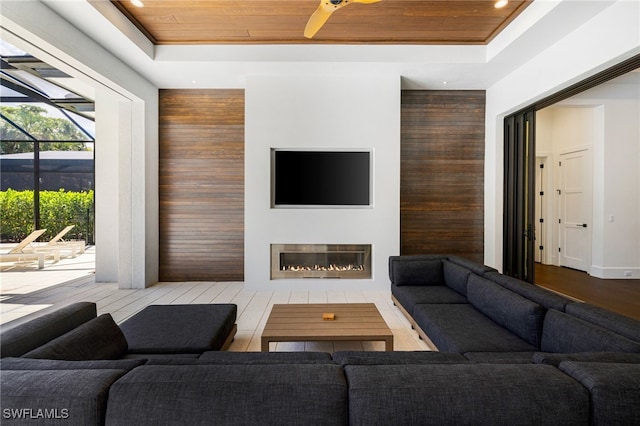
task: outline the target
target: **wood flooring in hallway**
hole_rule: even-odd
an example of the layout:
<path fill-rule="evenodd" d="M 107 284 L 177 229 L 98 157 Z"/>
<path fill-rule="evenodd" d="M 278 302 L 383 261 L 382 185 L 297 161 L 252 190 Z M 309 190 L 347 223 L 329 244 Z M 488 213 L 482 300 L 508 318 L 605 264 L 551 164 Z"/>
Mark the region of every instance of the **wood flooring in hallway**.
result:
<path fill-rule="evenodd" d="M 602 279 L 593 277 L 584 272 L 562 267 L 548 265 L 536 264 L 535 277 L 536 284 L 575 299 L 617 312 L 623 315 L 640 320 L 640 279 Z"/>

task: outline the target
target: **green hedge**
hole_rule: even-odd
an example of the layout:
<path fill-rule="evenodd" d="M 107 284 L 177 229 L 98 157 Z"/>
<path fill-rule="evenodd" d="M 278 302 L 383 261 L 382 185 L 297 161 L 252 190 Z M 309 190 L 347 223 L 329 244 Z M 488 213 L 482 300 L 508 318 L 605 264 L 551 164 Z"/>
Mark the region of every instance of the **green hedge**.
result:
<path fill-rule="evenodd" d="M 76 225 L 64 238 L 69 239 L 82 239 L 91 243 L 93 239 L 94 207 L 94 196 L 93 191 L 83 192 L 69 192 L 61 191 L 40 191 L 40 228 L 46 228 L 47 232 L 38 241 L 46 241 L 54 236 L 66 226 L 71 225 Z M 3 242 L 19 242 L 34 230 L 33 191 L 17 191 L 9 189 L 5 191 L 0 191 L 0 235 Z"/>

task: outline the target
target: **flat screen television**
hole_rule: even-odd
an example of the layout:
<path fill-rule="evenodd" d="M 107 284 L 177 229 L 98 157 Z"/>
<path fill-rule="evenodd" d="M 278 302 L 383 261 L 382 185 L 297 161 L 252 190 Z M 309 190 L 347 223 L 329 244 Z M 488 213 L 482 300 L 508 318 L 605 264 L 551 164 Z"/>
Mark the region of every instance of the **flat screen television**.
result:
<path fill-rule="evenodd" d="M 272 149 L 272 198 L 274 207 L 299 206 L 371 206 L 371 151 L 334 151 L 300 150 Z"/>

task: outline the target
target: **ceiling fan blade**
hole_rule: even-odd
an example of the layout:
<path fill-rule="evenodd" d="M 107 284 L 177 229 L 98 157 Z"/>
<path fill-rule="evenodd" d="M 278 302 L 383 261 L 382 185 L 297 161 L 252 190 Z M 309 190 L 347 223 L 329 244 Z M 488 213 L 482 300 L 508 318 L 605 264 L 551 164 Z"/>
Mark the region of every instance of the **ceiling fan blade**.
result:
<path fill-rule="evenodd" d="M 317 32 L 325 23 L 328 20 L 335 8 L 327 8 L 321 3 L 314 13 L 312 14 L 307 23 L 304 32 L 304 36 L 307 38 L 312 38 Z"/>
<path fill-rule="evenodd" d="M 317 32 L 326 22 L 334 11 L 343 7 L 351 3 L 362 3 L 366 4 L 380 1 L 382 0 L 351 0 L 331 1 L 321 0 L 320 4 L 316 10 L 311 16 L 304 30 L 304 36 L 307 38 L 312 38 Z"/>

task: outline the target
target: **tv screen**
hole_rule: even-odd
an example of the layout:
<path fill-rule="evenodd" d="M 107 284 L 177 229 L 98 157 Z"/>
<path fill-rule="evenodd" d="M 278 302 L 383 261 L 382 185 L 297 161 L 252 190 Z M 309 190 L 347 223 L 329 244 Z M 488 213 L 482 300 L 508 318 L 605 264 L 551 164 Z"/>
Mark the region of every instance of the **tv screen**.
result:
<path fill-rule="evenodd" d="M 371 166 L 370 151 L 305 151 L 279 150 L 275 149 L 272 154 L 274 206 L 370 206 L 370 194 Z"/>

